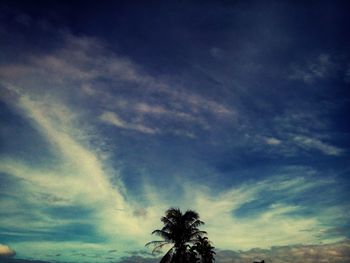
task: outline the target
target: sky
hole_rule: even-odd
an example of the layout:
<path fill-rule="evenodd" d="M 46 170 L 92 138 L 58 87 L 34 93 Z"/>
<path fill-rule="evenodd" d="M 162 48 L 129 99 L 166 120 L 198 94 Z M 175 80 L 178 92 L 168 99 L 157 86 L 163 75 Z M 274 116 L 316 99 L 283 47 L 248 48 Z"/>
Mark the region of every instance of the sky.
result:
<path fill-rule="evenodd" d="M 156 262 L 160 255 L 152 255 L 145 243 L 158 238 L 150 233 L 161 226 L 160 218 L 169 207 L 196 210 L 205 224 L 203 228 L 217 250 L 219 262 L 244 262 L 267 257 L 272 262 L 284 262 L 293 257 L 295 262 L 319 262 L 320 258 L 334 262 L 349 262 L 350 252 L 350 176 L 349 152 L 350 146 L 350 66 L 349 3 L 345 1 L 212 1 L 4 1 L 0 4 L 0 257 L 20 260 L 31 259 L 53 262 L 115 262 Z"/>

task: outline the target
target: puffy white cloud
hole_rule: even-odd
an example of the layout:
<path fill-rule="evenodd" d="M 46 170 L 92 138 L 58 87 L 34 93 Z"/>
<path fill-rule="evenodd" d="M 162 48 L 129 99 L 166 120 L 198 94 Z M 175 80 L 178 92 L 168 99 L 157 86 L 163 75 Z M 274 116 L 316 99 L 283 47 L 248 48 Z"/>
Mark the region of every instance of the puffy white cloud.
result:
<path fill-rule="evenodd" d="M 281 144 L 281 140 L 271 137 L 267 137 L 269 138 L 265 138 L 266 143 L 269 145 L 277 145 Z"/>
<path fill-rule="evenodd" d="M 0 244 L 0 258 L 3 257 L 13 257 L 16 253 L 15 251 L 8 246 L 6 245 Z"/>

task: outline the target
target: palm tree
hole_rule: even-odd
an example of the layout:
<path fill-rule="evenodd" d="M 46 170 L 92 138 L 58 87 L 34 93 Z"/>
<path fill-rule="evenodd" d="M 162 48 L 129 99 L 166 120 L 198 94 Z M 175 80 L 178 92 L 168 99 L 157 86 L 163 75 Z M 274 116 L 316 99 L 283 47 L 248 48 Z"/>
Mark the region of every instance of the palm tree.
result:
<path fill-rule="evenodd" d="M 204 221 L 199 220 L 199 216 L 197 212 L 191 210 L 187 210 L 183 215 L 179 208 L 170 208 L 165 212 L 165 216 L 162 217 L 161 220 L 164 225 L 162 229 L 153 231 L 152 234 L 155 234 L 161 237 L 164 240 L 156 241 L 152 241 L 146 244 L 146 246 L 154 245 L 153 251 L 159 251 L 164 245 L 172 244 L 172 246 L 164 256 L 160 262 L 161 263 L 189 263 L 193 258 L 193 250 L 191 254 L 190 245 L 194 244 L 197 240 L 198 236 L 200 237 L 207 232 L 198 229 L 199 226 L 204 224 Z"/>
<path fill-rule="evenodd" d="M 215 247 L 213 247 L 207 237 L 198 236 L 197 239 L 192 248 L 193 249 L 200 255 L 201 261 L 199 262 L 204 263 L 213 263 L 215 259 L 214 260 L 214 255 L 216 254 L 214 250 Z"/>

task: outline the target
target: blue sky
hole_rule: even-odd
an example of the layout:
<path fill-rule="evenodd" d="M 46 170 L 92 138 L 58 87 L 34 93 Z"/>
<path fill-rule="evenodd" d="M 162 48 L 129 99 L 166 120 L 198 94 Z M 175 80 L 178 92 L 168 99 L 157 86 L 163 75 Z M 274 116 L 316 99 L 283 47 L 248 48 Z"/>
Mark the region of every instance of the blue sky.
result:
<path fill-rule="evenodd" d="M 149 252 L 143 245 L 154 238 L 150 233 L 161 226 L 159 219 L 167 208 L 174 206 L 198 211 L 214 244 L 218 249 L 235 251 L 284 246 L 332 246 L 349 238 L 349 137 L 350 127 L 348 123 L 349 108 L 350 60 L 348 29 L 350 23 L 346 1 L 319 1 L 304 3 L 281 1 L 190 2 L 172 1 L 146 3 L 101 1 L 97 3 L 54 1 L 4 1 L 0 6 L 0 122 L 1 146 L 0 163 L 0 250 L 14 249 L 18 258 L 66 262 L 96 261 L 107 262 L 136 255 L 145 256 Z"/>

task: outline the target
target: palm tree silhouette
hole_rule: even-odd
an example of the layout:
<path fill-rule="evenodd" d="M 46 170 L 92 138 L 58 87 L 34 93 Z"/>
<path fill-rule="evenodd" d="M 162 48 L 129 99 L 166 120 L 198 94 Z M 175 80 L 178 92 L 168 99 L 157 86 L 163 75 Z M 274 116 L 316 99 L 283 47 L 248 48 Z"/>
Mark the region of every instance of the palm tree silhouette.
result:
<path fill-rule="evenodd" d="M 158 251 L 164 246 L 169 244 L 173 245 L 164 256 L 160 262 L 161 263 L 186 263 L 195 262 L 193 257 L 194 255 L 193 250 L 190 249 L 190 244 L 194 244 L 197 240 L 197 238 L 207 233 L 198 229 L 199 226 L 205 223 L 199 219 L 199 214 L 196 212 L 191 210 L 187 210 L 183 215 L 179 208 L 170 208 L 165 212 L 165 216 L 162 217 L 161 220 L 164 225 L 162 229 L 153 230 L 152 234 L 155 234 L 161 237 L 164 240 L 156 241 L 152 241 L 146 244 L 146 246 L 154 246 L 153 252 Z"/>
<path fill-rule="evenodd" d="M 214 250 L 215 247 L 213 247 L 207 237 L 204 237 L 198 236 L 197 239 L 192 248 L 193 249 L 198 253 L 201 259 L 200 263 L 213 263 L 215 259 L 214 260 L 214 255 L 216 254 Z"/>

